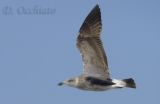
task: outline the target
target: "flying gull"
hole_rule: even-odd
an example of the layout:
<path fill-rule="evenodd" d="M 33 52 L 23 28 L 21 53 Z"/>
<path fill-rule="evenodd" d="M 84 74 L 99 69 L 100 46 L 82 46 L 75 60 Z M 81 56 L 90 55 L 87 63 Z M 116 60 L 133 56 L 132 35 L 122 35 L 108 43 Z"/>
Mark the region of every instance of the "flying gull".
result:
<path fill-rule="evenodd" d="M 68 85 L 68 86 L 77 88 L 82 90 L 97 91 L 102 91 L 112 89 L 128 87 L 129 88 L 136 88 L 136 86 L 134 81 L 132 78 L 122 79 L 123 80 L 115 79 L 111 79 L 110 76 L 107 60 L 107 59 L 100 36 L 101 30 L 102 30 L 101 15 L 100 9 L 98 5 L 96 5 L 91 11 L 86 18 L 83 23 L 79 31 L 79 34 L 77 38 L 77 46 L 81 54 L 83 62 L 83 68 L 84 66 L 83 72 L 81 75 L 70 79 L 66 80 L 63 81 L 58 84 L 59 86 L 64 85 Z"/>

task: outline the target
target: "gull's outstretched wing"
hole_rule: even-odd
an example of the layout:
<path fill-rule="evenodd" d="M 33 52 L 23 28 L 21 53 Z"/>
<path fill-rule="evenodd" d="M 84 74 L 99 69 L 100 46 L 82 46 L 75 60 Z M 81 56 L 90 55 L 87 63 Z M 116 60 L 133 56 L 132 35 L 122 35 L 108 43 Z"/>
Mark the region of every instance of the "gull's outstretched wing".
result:
<path fill-rule="evenodd" d="M 108 68 L 107 57 L 106 57 L 102 42 L 101 43 L 100 34 L 102 27 L 101 18 L 101 14 L 100 9 L 98 5 L 96 5 L 89 14 L 86 18 L 80 29 L 79 34 L 77 40 L 77 46 L 80 51 L 83 60 L 84 66 L 83 74 L 86 75 L 98 77 L 105 79 L 109 78 L 109 73 Z"/>

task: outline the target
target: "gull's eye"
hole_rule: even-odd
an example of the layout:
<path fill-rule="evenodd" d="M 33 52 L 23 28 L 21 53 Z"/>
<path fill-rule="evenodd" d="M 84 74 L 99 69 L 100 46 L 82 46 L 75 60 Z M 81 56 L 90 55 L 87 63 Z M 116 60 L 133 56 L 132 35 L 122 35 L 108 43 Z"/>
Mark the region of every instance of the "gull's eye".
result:
<path fill-rule="evenodd" d="M 71 80 L 68 80 L 68 82 L 73 82 L 73 79 L 69 79 Z"/>

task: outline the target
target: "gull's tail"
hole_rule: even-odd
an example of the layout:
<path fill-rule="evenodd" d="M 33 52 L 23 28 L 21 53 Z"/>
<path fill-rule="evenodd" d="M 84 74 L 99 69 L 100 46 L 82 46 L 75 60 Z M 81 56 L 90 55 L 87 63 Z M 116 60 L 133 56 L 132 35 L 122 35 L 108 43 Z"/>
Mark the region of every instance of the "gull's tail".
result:
<path fill-rule="evenodd" d="M 127 78 L 129 79 L 123 79 L 122 81 L 126 83 L 126 87 L 131 88 L 136 88 L 136 85 L 133 79 L 131 78 Z"/>

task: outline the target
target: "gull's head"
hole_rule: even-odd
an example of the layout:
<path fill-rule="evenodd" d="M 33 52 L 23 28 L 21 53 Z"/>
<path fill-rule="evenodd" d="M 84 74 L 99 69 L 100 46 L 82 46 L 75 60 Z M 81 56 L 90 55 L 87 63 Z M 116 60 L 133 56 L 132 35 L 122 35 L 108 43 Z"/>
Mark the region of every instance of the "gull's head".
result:
<path fill-rule="evenodd" d="M 60 86 L 65 85 L 67 85 L 73 87 L 77 86 L 78 82 L 78 78 L 70 78 L 72 79 L 65 80 L 57 84 Z"/>

